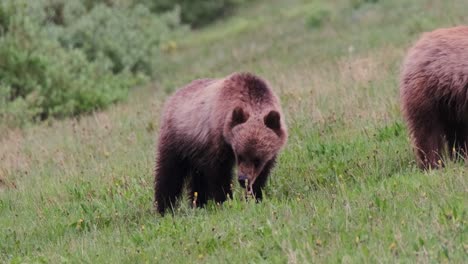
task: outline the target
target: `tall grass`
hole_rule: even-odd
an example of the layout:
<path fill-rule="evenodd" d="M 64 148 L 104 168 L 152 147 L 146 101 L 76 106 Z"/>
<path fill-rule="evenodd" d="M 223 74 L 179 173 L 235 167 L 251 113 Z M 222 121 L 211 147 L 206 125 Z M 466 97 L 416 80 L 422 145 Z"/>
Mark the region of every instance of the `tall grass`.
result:
<path fill-rule="evenodd" d="M 465 164 L 452 163 L 442 170 L 423 172 L 417 170 L 399 109 L 397 84 L 400 64 L 407 48 L 423 30 L 466 23 L 465 1 L 416 0 L 412 1 L 368 1 L 357 6 L 346 0 L 326 1 L 330 11 L 329 17 L 318 27 L 310 27 L 307 22 L 311 14 L 310 3 L 301 0 L 287 1 L 259 1 L 240 11 L 236 17 L 199 31 L 177 41 L 177 51 L 165 55 L 169 62 L 163 73 L 164 79 L 150 87 L 135 90 L 128 101 L 104 111 L 81 118 L 46 123 L 21 130 L 10 131 L 0 136 L 0 261 L 16 263 L 31 262 L 125 262 L 173 263 L 202 262 L 305 263 L 446 262 L 461 263 L 467 260 L 467 185 Z M 192 209 L 186 200 L 182 201 L 175 215 L 161 218 L 152 209 L 152 175 L 154 164 L 154 149 L 161 108 L 167 93 L 194 78 L 225 76 L 233 71 L 252 71 L 268 79 L 281 98 L 290 132 L 290 139 L 268 184 L 265 201 L 259 204 L 243 200 L 240 188 L 235 184 L 234 199 L 220 206 L 210 203 L 206 209 Z"/>

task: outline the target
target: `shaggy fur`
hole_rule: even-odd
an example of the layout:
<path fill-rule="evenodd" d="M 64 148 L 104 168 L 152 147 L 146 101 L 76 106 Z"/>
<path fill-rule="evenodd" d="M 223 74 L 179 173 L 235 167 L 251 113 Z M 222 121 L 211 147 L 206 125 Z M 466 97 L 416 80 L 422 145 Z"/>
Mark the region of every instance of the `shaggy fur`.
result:
<path fill-rule="evenodd" d="M 460 155 L 465 158 L 467 154 L 468 125 L 468 26 L 461 26 L 452 28 L 440 29 L 424 34 L 409 51 L 405 60 L 401 76 L 400 91 L 402 110 L 410 132 L 419 165 L 423 168 L 436 168 L 444 164 L 441 158 L 446 142 L 452 158 Z"/>
<path fill-rule="evenodd" d="M 159 213 L 164 214 L 167 209 L 172 207 L 180 196 L 184 182 L 188 182 L 190 197 L 199 206 L 204 206 L 209 199 L 213 199 L 217 202 L 222 202 L 232 195 L 231 186 L 233 166 L 238 163 L 238 178 L 243 184 L 246 179 L 249 183 L 247 187 L 257 199 L 262 199 L 262 191 L 280 149 L 287 141 L 287 132 L 278 99 L 265 81 L 249 73 L 235 73 L 223 79 L 207 79 L 197 80 L 176 92 L 166 103 L 160 131 L 155 178 L 155 204 Z M 194 196 L 195 191 L 199 196 Z"/>

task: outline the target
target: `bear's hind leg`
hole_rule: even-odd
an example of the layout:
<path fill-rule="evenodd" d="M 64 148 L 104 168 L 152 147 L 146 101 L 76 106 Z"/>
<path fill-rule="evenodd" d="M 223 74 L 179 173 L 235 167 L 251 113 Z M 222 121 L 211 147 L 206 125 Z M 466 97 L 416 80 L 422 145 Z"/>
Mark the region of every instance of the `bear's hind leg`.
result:
<path fill-rule="evenodd" d="M 419 165 L 422 169 L 434 169 L 443 166 L 442 159 L 442 155 L 444 130 L 442 124 L 437 121 L 432 121 L 431 124 L 420 124 L 413 132 L 413 138 Z"/>
<path fill-rule="evenodd" d="M 447 140 L 448 146 L 448 151 L 451 159 L 456 160 L 460 158 L 466 158 L 467 152 L 467 137 L 466 130 L 463 125 L 459 124 L 450 124 L 446 126 L 445 132 Z"/>
<path fill-rule="evenodd" d="M 159 151 L 155 180 L 155 201 L 158 212 L 163 216 L 168 207 L 172 209 L 175 205 L 177 198 L 180 197 L 184 180 L 188 172 L 186 165 L 178 155 L 172 154 L 168 151 Z"/>
<path fill-rule="evenodd" d="M 456 159 L 458 155 L 457 148 L 457 137 L 458 135 L 448 126 L 445 131 L 446 138 L 447 142 L 448 153 L 451 160 L 455 160 Z"/>
<path fill-rule="evenodd" d="M 465 160 L 466 163 L 468 156 L 468 128 L 462 126 L 461 125 L 457 131 L 456 138 L 454 146 L 454 154 L 456 158 L 461 158 Z"/>

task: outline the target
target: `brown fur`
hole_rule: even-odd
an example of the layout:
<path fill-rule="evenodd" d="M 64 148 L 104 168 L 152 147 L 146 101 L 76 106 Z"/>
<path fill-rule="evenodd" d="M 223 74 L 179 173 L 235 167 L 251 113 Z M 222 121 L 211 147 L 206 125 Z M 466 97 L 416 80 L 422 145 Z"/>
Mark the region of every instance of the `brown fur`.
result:
<path fill-rule="evenodd" d="M 181 193 L 184 181 L 188 180 L 191 200 L 196 200 L 196 205 L 203 206 L 209 198 L 219 202 L 224 202 L 231 193 L 232 170 L 237 160 L 239 180 L 248 180 L 250 188 L 257 199 L 262 199 L 262 189 L 275 162 L 276 156 L 282 146 L 286 143 L 287 133 L 278 99 L 265 81 L 249 73 L 236 73 L 222 79 L 207 79 L 197 80 L 177 91 L 166 103 L 160 131 L 155 178 L 155 201 L 158 211 L 163 215 L 167 208 L 172 207 Z M 195 191 L 199 196 L 194 196 Z"/>
<path fill-rule="evenodd" d="M 400 91 L 402 110 L 410 132 L 419 165 L 423 168 L 436 168 L 443 165 L 441 155 L 447 142 L 452 158 L 459 154 L 466 157 L 467 153 L 468 125 L 468 26 L 461 26 L 452 28 L 440 29 L 424 34 L 409 51 L 405 60 L 401 76 Z"/>

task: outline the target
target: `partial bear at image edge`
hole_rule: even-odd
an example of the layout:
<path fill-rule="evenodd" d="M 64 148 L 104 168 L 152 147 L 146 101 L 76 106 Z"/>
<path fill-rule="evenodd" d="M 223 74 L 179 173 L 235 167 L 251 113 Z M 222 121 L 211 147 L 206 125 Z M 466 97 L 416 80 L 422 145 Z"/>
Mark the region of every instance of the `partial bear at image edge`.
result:
<path fill-rule="evenodd" d="M 184 182 L 189 186 L 189 196 L 196 206 L 202 207 L 211 199 L 218 203 L 224 202 L 228 197 L 232 197 L 233 166 L 237 165 L 238 179 L 242 186 L 258 200 L 263 198 L 262 190 L 275 163 L 279 151 L 286 143 L 288 135 L 279 99 L 266 81 L 250 73 L 233 73 L 225 78 L 219 79 L 199 79 L 176 91 L 167 101 L 164 107 L 161 123 L 157 151 L 155 177 L 155 207 L 162 216 L 169 209 L 173 209 L 183 190 Z"/>
<path fill-rule="evenodd" d="M 422 169 L 438 168 L 444 165 L 443 158 L 444 152 L 448 152 L 450 158 L 455 159 L 461 157 L 466 159 L 467 153 L 468 129 L 468 25 L 450 28 L 443 28 L 424 34 L 410 49 L 404 61 L 400 82 L 400 98 L 403 115 L 408 127 L 418 164 Z"/>

